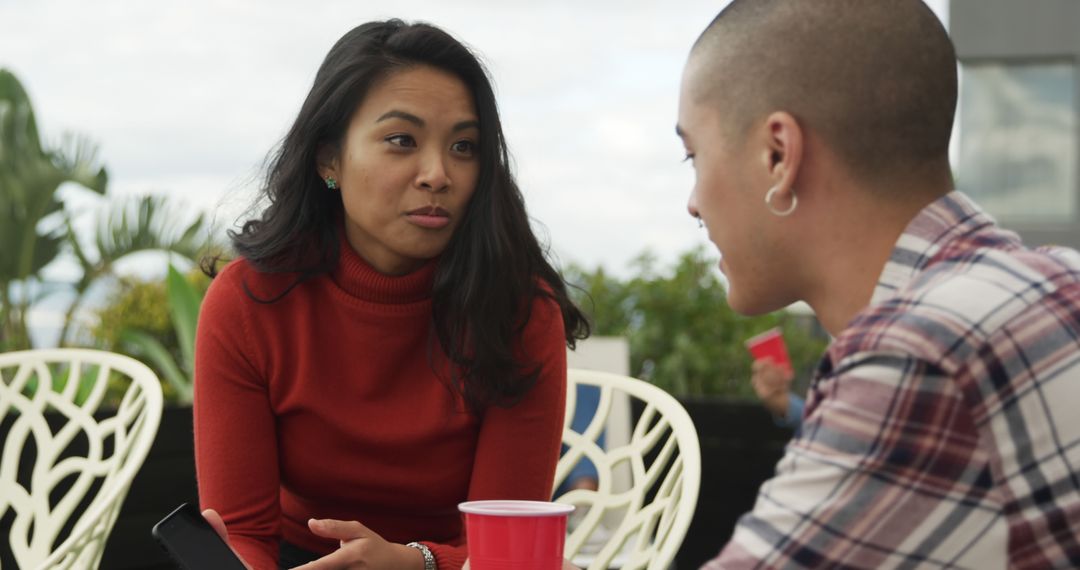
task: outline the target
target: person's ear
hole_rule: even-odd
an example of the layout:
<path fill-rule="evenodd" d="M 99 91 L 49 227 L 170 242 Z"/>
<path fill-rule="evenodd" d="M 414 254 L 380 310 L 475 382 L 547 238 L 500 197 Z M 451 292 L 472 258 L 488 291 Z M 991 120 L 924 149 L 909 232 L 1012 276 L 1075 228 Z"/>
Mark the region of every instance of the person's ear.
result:
<path fill-rule="evenodd" d="M 795 185 L 803 155 L 804 145 L 804 133 L 798 121 L 789 113 L 780 111 L 770 114 L 766 119 L 764 124 L 766 141 L 765 146 L 765 163 L 772 187 L 776 187 L 785 193 Z"/>
<path fill-rule="evenodd" d="M 337 148 L 333 145 L 324 143 L 319 145 L 316 154 L 316 165 L 319 176 L 324 180 L 331 178 L 336 180 L 340 178 L 338 175 L 338 157 L 339 153 Z"/>

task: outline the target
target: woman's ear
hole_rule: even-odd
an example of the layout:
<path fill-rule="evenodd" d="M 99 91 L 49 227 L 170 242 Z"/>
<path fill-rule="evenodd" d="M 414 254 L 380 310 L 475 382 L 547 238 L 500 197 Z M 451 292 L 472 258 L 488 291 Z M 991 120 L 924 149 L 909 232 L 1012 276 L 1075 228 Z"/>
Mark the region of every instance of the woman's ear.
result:
<path fill-rule="evenodd" d="M 804 134 L 797 120 L 790 114 L 786 112 L 775 112 L 768 116 L 765 122 L 766 142 L 766 165 L 772 186 L 787 187 L 793 186 L 798 175 L 804 148 Z"/>
<path fill-rule="evenodd" d="M 338 179 L 338 150 L 332 145 L 323 143 L 319 145 L 316 155 L 316 166 L 320 177 L 324 179 L 331 178 Z"/>

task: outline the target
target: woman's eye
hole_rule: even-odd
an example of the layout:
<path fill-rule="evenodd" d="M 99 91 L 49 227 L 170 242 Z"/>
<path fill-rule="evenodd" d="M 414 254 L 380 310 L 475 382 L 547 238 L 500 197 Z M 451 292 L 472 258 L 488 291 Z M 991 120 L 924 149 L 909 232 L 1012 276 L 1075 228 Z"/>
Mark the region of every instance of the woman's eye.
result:
<path fill-rule="evenodd" d="M 411 136 L 406 134 L 397 134 L 386 137 L 385 141 L 393 145 L 403 147 L 415 147 L 416 145 L 415 139 Z"/>
<path fill-rule="evenodd" d="M 452 145 L 451 150 L 457 153 L 471 156 L 475 153 L 476 146 L 474 142 L 469 140 L 463 140 L 457 142 Z"/>

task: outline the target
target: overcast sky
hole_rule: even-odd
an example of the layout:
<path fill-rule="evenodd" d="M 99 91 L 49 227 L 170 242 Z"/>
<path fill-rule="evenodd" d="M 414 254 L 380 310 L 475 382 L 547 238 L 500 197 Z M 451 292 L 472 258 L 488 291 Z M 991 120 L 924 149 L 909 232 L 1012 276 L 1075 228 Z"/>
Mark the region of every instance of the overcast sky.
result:
<path fill-rule="evenodd" d="M 390 17 L 428 21 L 446 29 L 481 53 L 493 77 L 516 170 L 533 218 L 543 225 L 558 259 L 623 273 L 628 261 L 648 247 L 666 262 L 706 239 L 684 209 L 693 176 L 674 131 L 679 76 L 690 44 L 726 2 L 592 1 L 508 2 L 411 0 L 407 2 L 204 0 L 164 3 L 127 0 L 0 0 L 0 66 L 14 71 L 32 97 L 41 130 L 50 141 L 71 130 L 96 140 L 110 175 L 111 195 L 165 193 L 195 207 L 214 212 L 220 229 L 231 225 L 251 201 L 262 160 L 290 125 L 326 51 L 345 31 L 365 21 Z M 944 17 L 945 0 L 930 3 Z"/>

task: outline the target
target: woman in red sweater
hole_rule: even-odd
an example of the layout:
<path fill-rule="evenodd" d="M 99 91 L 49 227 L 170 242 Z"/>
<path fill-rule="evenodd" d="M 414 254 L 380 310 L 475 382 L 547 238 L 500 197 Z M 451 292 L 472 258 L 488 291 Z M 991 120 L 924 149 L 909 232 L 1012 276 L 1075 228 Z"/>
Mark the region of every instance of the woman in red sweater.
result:
<path fill-rule="evenodd" d="M 233 547 L 253 569 L 289 568 L 314 560 L 307 568 L 459 569 L 467 555 L 458 502 L 481 499 L 549 499 L 560 446 L 566 384 L 565 347 L 588 333 L 587 325 L 531 231 L 522 196 L 513 179 L 492 89 L 483 67 L 466 47 L 436 27 L 393 20 L 364 24 L 347 33 L 331 48 L 295 121 L 271 162 L 264 190 L 266 209 L 229 236 L 239 257 L 216 276 L 203 304 L 196 343 L 195 436 L 200 501 L 219 530 L 223 521 Z"/>

